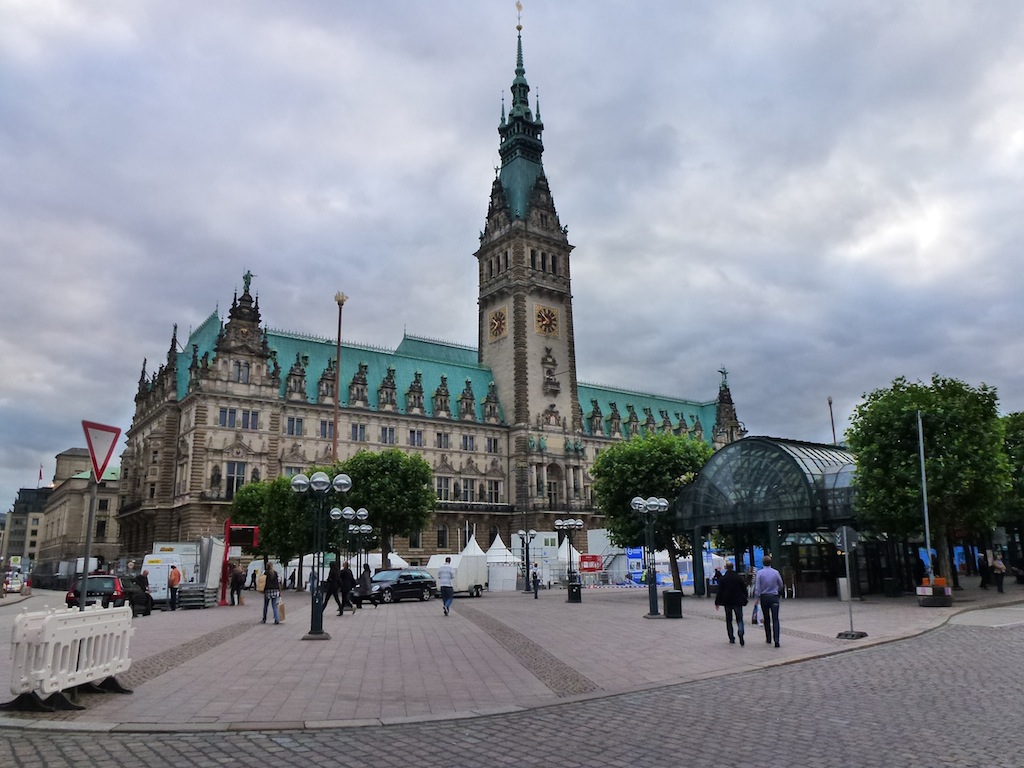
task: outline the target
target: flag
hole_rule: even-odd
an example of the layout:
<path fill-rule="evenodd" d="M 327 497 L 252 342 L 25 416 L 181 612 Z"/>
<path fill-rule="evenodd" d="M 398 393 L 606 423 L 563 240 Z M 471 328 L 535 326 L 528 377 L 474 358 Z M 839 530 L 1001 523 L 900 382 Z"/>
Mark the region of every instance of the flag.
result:
<path fill-rule="evenodd" d="M 43 479 L 43 465 L 40 465 L 39 474 L 39 481 L 41 482 Z"/>

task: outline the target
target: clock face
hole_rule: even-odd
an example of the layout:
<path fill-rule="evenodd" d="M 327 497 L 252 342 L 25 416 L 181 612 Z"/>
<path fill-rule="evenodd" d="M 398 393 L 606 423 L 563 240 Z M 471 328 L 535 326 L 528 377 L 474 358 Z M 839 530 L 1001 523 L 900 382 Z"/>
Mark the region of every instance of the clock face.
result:
<path fill-rule="evenodd" d="M 489 335 L 492 340 L 500 338 L 506 335 L 507 329 L 507 310 L 503 307 L 491 312 L 488 325 Z"/>
<path fill-rule="evenodd" d="M 535 312 L 535 326 L 537 333 L 549 336 L 557 335 L 558 331 L 558 310 L 555 308 L 537 305 Z"/>

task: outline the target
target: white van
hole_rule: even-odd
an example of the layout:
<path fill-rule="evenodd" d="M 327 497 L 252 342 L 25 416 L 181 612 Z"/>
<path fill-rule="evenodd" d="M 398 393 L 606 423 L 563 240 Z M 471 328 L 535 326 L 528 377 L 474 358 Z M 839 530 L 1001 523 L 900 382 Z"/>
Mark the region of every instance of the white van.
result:
<path fill-rule="evenodd" d="M 168 578 L 171 565 L 175 565 L 181 573 L 182 584 L 187 582 L 196 574 L 190 574 L 180 555 L 173 554 L 154 554 L 146 555 L 141 566 L 142 570 L 148 570 L 148 577 L 151 595 L 155 603 L 169 602 Z"/>

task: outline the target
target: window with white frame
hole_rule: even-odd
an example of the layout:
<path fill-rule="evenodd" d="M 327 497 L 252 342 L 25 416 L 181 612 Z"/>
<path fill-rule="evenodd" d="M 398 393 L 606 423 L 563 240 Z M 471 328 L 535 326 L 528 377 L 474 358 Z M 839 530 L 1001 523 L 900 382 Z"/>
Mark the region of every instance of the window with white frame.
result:
<path fill-rule="evenodd" d="M 396 431 L 394 427 L 382 426 L 380 429 L 380 443 L 388 445 L 394 445 L 396 441 Z"/>
<path fill-rule="evenodd" d="M 451 497 L 451 479 L 448 477 L 437 476 L 435 479 L 436 495 L 439 501 L 449 501 Z"/>
<path fill-rule="evenodd" d="M 334 435 L 334 425 L 333 421 L 322 419 L 320 422 L 320 429 L 319 433 L 321 438 L 328 438 L 333 439 Z"/>
<path fill-rule="evenodd" d="M 423 447 L 423 430 L 413 429 L 409 431 L 409 436 L 408 445 L 414 447 Z"/>
<path fill-rule="evenodd" d="M 450 449 L 450 434 L 445 432 L 437 432 L 435 436 L 435 448 L 444 449 Z"/>
<path fill-rule="evenodd" d="M 351 440 L 354 442 L 366 442 L 366 424 L 354 423 L 351 426 Z"/>
<path fill-rule="evenodd" d="M 475 479 L 469 478 L 464 478 L 462 483 L 461 496 L 461 501 L 475 501 L 474 494 L 476 484 Z"/>
<path fill-rule="evenodd" d="M 485 448 L 487 453 L 494 454 L 500 453 L 500 442 L 498 437 L 485 437 Z"/>
<path fill-rule="evenodd" d="M 471 435 L 463 434 L 461 438 L 462 446 L 462 450 L 467 451 L 475 451 L 475 436 Z"/>
<path fill-rule="evenodd" d="M 251 430 L 255 431 L 259 429 L 259 412 L 255 410 L 250 410 L 244 409 L 241 413 L 242 419 L 241 428 L 245 430 Z"/>
<path fill-rule="evenodd" d="M 303 417 L 288 417 L 286 424 L 286 433 L 291 436 L 301 436 L 303 433 Z"/>

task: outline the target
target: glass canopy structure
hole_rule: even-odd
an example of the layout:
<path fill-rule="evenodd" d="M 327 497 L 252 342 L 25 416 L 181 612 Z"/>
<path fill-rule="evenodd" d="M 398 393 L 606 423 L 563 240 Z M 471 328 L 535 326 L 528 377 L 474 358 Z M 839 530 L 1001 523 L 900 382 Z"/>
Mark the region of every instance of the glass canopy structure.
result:
<path fill-rule="evenodd" d="M 820 528 L 833 528 L 852 520 L 854 458 L 850 452 L 837 446 L 766 437 L 747 437 L 724 447 L 714 454 L 676 504 L 678 529 L 701 534 L 705 529 L 775 524 L 789 530 L 813 531 Z"/>

